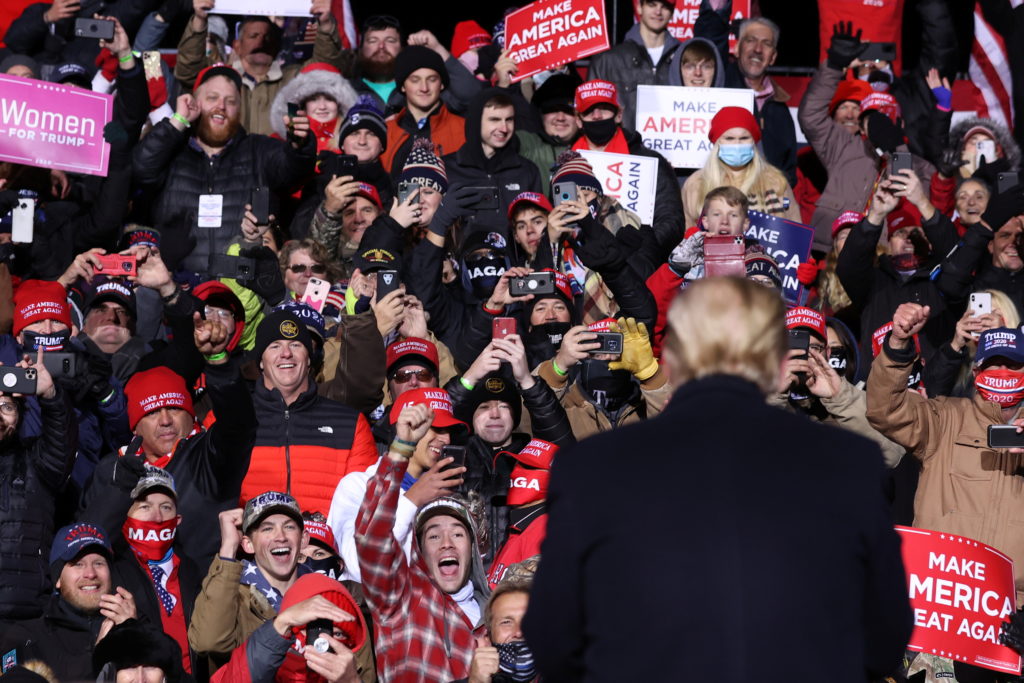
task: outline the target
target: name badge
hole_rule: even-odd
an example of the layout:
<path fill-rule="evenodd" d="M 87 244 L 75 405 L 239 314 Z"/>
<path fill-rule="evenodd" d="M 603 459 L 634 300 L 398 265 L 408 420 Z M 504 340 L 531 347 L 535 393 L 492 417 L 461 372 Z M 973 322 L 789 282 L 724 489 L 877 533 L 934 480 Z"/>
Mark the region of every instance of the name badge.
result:
<path fill-rule="evenodd" d="M 198 227 L 211 228 L 221 227 L 222 223 L 223 205 L 223 195 L 219 194 L 213 194 L 211 195 L 200 195 L 199 199 L 198 218 Z"/>

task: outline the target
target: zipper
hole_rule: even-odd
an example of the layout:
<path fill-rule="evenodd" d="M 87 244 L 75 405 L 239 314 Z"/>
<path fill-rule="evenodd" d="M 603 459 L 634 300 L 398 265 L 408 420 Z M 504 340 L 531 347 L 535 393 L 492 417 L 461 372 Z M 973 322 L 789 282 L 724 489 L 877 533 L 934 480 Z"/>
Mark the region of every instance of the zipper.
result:
<path fill-rule="evenodd" d="M 287 407 L 284 412 L 285 428 L 285 449 L 286 471 L 286 493 L 291 494 L 291 478 L 290 455 L 290 441 L 289 418 L 289 410 Z"/>

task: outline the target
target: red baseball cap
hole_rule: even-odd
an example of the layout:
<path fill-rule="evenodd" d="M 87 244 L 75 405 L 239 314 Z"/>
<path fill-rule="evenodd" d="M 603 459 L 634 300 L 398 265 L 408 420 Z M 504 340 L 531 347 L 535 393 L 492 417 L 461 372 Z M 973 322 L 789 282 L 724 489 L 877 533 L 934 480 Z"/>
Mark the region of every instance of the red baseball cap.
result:
<path fill-rule="evenodd" d="M 393 405 L 390 414 L 390 424 L 396 424 L 400 413 L 405 406 L 417 404 L 426 404 L 434 413 L 432 426 L 441 428 L 454 427 L 459 427 L 468 432 L 469 428 L 467 424 L 455 418 L 453 412 L 453 406 L 449 393 L 443 389 L 420 387 L 403 392 Z"/>
<path fill-rule="evenodd" d="M 312 521 L 304 521 L 304 529 L 308 532 L 311 542 L 317 543 L 321 546 L 337 555 L 338 553 L 333 532 L 330 526 L 324 522 Z"/>
<path fill-rule="evenodd" d="M 358 182 L 358 189 L 355 194 L 363 197 L 372 202 L 378 209 L 383 210 L 383 205 L 377 188 L 371 184 L 363 182 Z"/>
<path fill-rule="evenodd" d="M 555 444 L 541 439 L 534 438 L 517 453 L 510 451 L 500 451 L 495 456 L 495 463 L 499 457 L 510 457 L 527 466 L 542 469 L 550 469 L 559 447 Z"/>
<path fill-rule="evenodd" d="M 621 109 L 619 102 L 616 84 L 609 81 L 597 79 L 585 82 L 576 88 L 574 105 L 577 114 L 583 114 L 596 105 L 605 104 L 613 106 L 617 110 Z"/>
<path fill-rule="evenodd" d="M 862 117 L 868 111 L 875 110 L 885 115 L 894 122 L 900 115 L 900 107 L 895 97 L 889 93 L 883 92 L 873 92 L 865 96 L 861 101 L 861 113 Z"/>
<path fill-rule="evenodd" d="M 546 196 L 535 192 L 528 191 L 519 193 L 512 201 L 508 210 L 508 218 L 511 220 L 519 207 L 524 204 L 534 205 L 539 208 L 548 213 L 553 210 L 553 206 Z"/>
<path fill-rule="evenodd" d="M 831 232 L 832 237 L 834 240 L 836 236 L 844 227 L 849 227 L 863 220 L 864 215 L 855 211 L 845 211 L 838 216 L 832 223 Z"/>
<path fill-rule="evenodd" d="M 412 358 L 423 361 L 431 366 L 436 374 L 439 368 L 439 356 L 436 346 L 429 340 L 413 337 L 391 343 L 386 350 L 386 369 L 389 373 L 398 362 Z"/>
<path fill-rule="evenodd" d="M 814 309 L 806 307 L 793 307 L 786 312 L 786 328 L 791 330 L 794 329 L 807 329 L 814 333 L 823 340 L 827 340 L 826 322 L 822 313 Z"/>

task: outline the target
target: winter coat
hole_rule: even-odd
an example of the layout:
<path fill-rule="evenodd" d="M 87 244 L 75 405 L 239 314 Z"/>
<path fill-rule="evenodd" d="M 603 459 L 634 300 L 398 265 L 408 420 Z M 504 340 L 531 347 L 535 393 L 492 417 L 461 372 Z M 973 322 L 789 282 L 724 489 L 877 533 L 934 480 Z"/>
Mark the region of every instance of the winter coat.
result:
<path fill-rule="evenodd" d="M 677 680 L 731 683 L 821 680 L 823 670 L 830 683 L 863 683 L 866 671 L 885 675 L 899 666 L 913 626 L 899 544 L 879 483 L 885 473 L 878 448 L 867 439 L 766 406 L 760 390 L 738 376 L 714 375 L 682 385 L 660 417 L 593 438 L 556 456 L 549 488 L 547 533 L 523 628 L 543 680 L 666 681 L 665 658 L 622 656 L 630 652 L 671 652 L 672 661 L 686 663 Z M 625 576 L 636 576 L 628 591 L 604 590 Z M 664 526 L 652 520 L 670 520 L 681 543 L 666 536 Z M 772 672 L 764 664 L 782 656 L 787 664 Z M 645 628 L 623 628 L 625 614 Z"/>
<path fill-rule="evenodd" d="M 228 246 L 238 237 L 245 204 L 251 201 L 253 187 L 267 187 L 275 191 L 288 191 L 314 170 L 315 138 L 307 136 L 301 148 L 295 149 L 288 143 L 258 135 L 249 135 L 241 129 L 216 156 L 209 158 L 190 134 L 190 128 L 179 132 L 167 119 L 157 124 L 135 149 L 133 160 L 136 178 L 142 185 L 162 186 L 152 208 L 153 226 L 162 233 L 162 256 L 172 270 L 179 266 L 201 274 L 209 273 L 210 255 L 226 253 Z M 196 227 L 200 195 L 218 195 L 223 197 L 221 225 L 215 228 Z"/>
<path fill-rule="evenodd" d="M 965 536 L 991 545 L 1013 559 L 1017 602 L 1024 598 L 1024 536 L 1019 532 L 1024 520 L 1024 497 L 1017 472 L 1024 464 L 1024 456 L 987 447 L 987 427 L 1005 424 L 1000 405 L 984 400 L 979 394 L 970 399 L 946 397 L 927 399 L 907 389 L 907 380 L 917 355 L 912 346 L 904 350 L 890 349 L 887 340 L 873 364 L 868 388 L 867 419 L 872 426 L 922 462 L 914 505 L 914 526 Z"/>
<path fill-rule="evenodd" d="M 0 619 L 29 619 L 40 615 L 46 602 L 49 550 L 55 528 L 55 506 L 57 497 L 70 475 L 77 451 L 77 433 L 72 424 L 71 400 L 60 388 L 53 399 L 38 398 L 42 422 L 40 436 L 27 441 L 15 435 L 0 445 L 0 546 L 3 550 L 0 554 Z"/>
<path fill-rule="evenodd" d="M 256 432 L 256 418 L 250 393 L 242 379 L 230 365 L 212 366 L 206 368 L 207 389 L 219 420 L 208 430 L 201 430 L 180 440 L 164 468 L 173 476 L 177 490 L 177 504 L 183 520 L 177 531 L 180 552 L 201 566 L 217 553 L 220 540 L 209 530 L 219 528 L 218 515 L 222 511 L 237 507 L 241 484 L 249 465 L 249 458 Z M 140 458 L 141 437 L 136 436 L 121 453 L 110 453 L 99 462 L 84 495 L 78 519 L 92 522 L 111 530 L 120 528 L 132 503 L 130 493 L 139 478 L 120 462 L 122 458 Z"/>
<path fill-rule="evenodd" d="M 541 192 L 542 186 L 537 166 L 518 154 L 519 140 L 513 134 L 506 145 L 489 158 L 484 155 L 481 139 L 481 128 L 484 105 L 489 99 L 505 92 L 496 88 L 490 88 L 480 92 L 471 100 L 465 114 L 465 143 L 456 151 L 445 154 L 443 159 L 450 189 L 462 187 L 496 187 L 498 192 L 498 210 L 483 209 L 476 211 L 473 217 L 475 221 L 507 235 L 508 231 L 508 209 L 513 199 L 519 194 L 526 191 Z"/>
<path fill-rule="evenodd" d="M 368 413 L 381 404 L 386 376 L 386 359 L 385 348 L 372 311 L 357 315 L 342 315 L 340 324 L 334 329 L 334 335 L 325 340 L 323 369 L 317 380 L 318 391 L 320 395 L 348 406 L 362 413 Z"/>
<path fill-rule="evenodd" d="M 630 28 L 622 42 L 608 50 L 592 57 L 587 77 L 592 80 L 601 79 L 613 82 L 617 87 L 622 108 L 622 126 L 629 130 L 636 130 L 637 85 L 669 85 L 671 77 L 671 65 L 682 44 L 666 31 L 663 50 L 657 64 L 653 63 L 641 36 L 639 24 L 635 24 Z"/>
<path fill-rule="evenodd" d="M 248 471 L 242 484 L 242 500 L 249 500 L 266 491 L 280 491 L 294 495 L 302 510 L 325 512 L 329 510 L 332 496 L 339 480 L 350 472 L 364 470 L 376 461 L 377 454 L 367 418 L 348 406 L 319 395 L 316 383 L 310 380 L 309 387 L 290 404 L 286 406 L 278 389 L 268 389 L 261 377 L 256 383 L 254 397 L 258 425 Z"/>
<path fill-rule="evenodd" d="M 441 99 L 451 111 L 461 114 L 467 110 L 468 103 L 485 86 L 462 63 L 450 55 L 445 61 L 445 67 L 449 77 L 449 87 L 442 90 Z M 401 89 L 402 84 L 396 84 L 386 103 L 380 97 L 377 92 L 368 86 L 359 76 L 348 79 L 349 83 L 359 96 L 368 95 L 372 97 L 378 109 L 386 116 L 394 115 L 405 106 L 405 96 Z M 392 144 L 389 135 L 388 145 Z"/>
<path fill-rule="evenodd" d="M 243 128 L 251 134 L 270 135 L 275 131 L 271 119 L 271 109 L 277 95 L 289 82 L 299 74 L 302 65 L 296 64 L 284 66 L 275 60 L 264 81 L 258 82 L 246 74 L 240 59 L 226 59 L 216 49 L 208 51 L 208 31 L 195 32 L 189 22 L 179 41 L 174 73 L 177 80 L 191 89 L 201 70 L 218 62 L 226 62 L 239 73 L 243 84 L 240 94 L 240 122 Z M 308 63 L 320 62 L 333 63 L 339 60 L 342 51 L 338 31 L 326 33 L 317 30 L 312 57 Z M 237 228 L 240 223 L 235 223 L 232 227 Z"/>
<path fill-rule="evenodd" d="M 262 593 L 253 585 L 241 583 L 243 562 L 215 557 L 210 565 L 199 592 L 195 598 L 188 634 L 190 644 L 193 650 L 204 655 L 210 655 L 217 666 L 223 665 L 232 650 L 244 642 L 247 637 L 266 621 L 274 618 L 277 613 Z"/>
<path fill-rule="evenodd" d="M 847 128 L 835 122 L 829 114 L 830 102 L 843 76 L 841 72 L 823 63 L 812 78 L 798 110 L 800 126 L 828 173 L 828 181 L 817 204 L 811 223 L 815 229 L 814 248 L 828 251 L 832 243 L 831 229 L 833 220 L 846 211 L 863 212 L 869 201 L 880 170 L 880 162 L 870 145 L 861 134 L 851 134 Z M 916 155 L 913 159 L 914 170 L 918 174 L 927 195 L 935 167 Z M 907 151 L 907 147 L 900 145 L 900 151 Z"/>
<path fill-rule="evenodd" d="M 991 253 L 987 250 L 994 236 L 994 232 L 978 222 L 968 228 L 957 249 L 947 256 L 943 261 L 937 284 L 943 295 L 953 302 L 965 302 L 970 292 L 993 289 L 1005 292 L 1018 307 L 1018 313 L 1024 306 L 1024 271 L 1011 271 L 994 265 Z"/>
<path fill-rule="evenodd" d="M 387 147 L 381 155 L 380 160 L 385 169 L 389 171 L 393 180 L 397 184 L 414 140 L 418 138 L 427 138 L 434 143 L 436 152 L 439 156 L 458 151 L 465 142 L 465 120 L 460 116 L 451 112 L 445 104 L 441 103 L 426 118 L 426 123 L 420 129 L 407 107 L 386 119 L 387 131 Z"/>
<path fill-rule="evenodd" d="M 697 36 L 682 42 L 679 48 L 673 52 L 671 65 L 669 69 L 669 85 L 676 86 L 684 86 L 681 72 L 682 58 L 685 51 L 691 44 L 699 42 L 705 44 L 713 51 L 715 58 L 715 74 L 711 87 L 723 87 L 725 83 L 725 63 L 715 43 L 709 39 Z"/>
<path fill-rule="evenodd" d="M 467 676 L 475 644 L 477 624 L 472 624 L 454 599 L 434 585 L 417 541 L 414 537 L 412 557 L 408 560 L 392 533 L 401 482 L 408 466 L 408 461 L 397 463 L 385 456 L 371 481 L 356 522 L 356 542 L 364 591 L 374 617 L 377 651 L 377 671 L 382 681 L 415 682 L 449 681 Z M 489 593 L 479 555 L 470 552 L 472 565 L 469 574 L 476 601 L 482 610 Z M 476 532 L 470 528 L 470 549 L 476 546 Z"/>
<path fill-rule="evenodd" d="M 51 668 L 59 681 L 94 681 L 92 654 L 100 627 L 105 618 L 98 611 L 93 614 L 84 614 L 63 600 L 58 594 L 53 594 L 42 615 L 34 619 L 6 624 L 0 630 L 0 649 L 5 653 L 17 648 L 23 660 L 36 659 L 43 661 Z"/>
<path fill-rule="evenodd" d="M 302 107 L 305 102 L 319 94 L 323 94 L 333 99 L 337 105 L 337 117 L 326 124 L 336 135 L 344 124 L 347 111 L 357 102 L 358 96 L 347 80 L 340 75 L 329 71 L 317 69 L 303 73 L 298 72 L 279 89 L 272 102 L 269 112 L 269 124 L 274 134 L 283 140 L 289 134 L 283 118 L 288 114 L 288 105 L 294 103 Z M 321 40 L 318 35 L 314 50 Z M 318 61 L 314 53 L 313 62 Z"/>

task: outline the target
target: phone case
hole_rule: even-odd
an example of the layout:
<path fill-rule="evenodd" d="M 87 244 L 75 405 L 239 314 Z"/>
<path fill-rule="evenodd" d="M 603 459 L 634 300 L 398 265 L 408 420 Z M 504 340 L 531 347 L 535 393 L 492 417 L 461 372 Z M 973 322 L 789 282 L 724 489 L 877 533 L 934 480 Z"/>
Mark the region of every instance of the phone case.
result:
<path fill-rule="evenodd" d="M 107 255 L 99 255 L 100 267 L 95 269 L 95 273 L 116 277 L 136 276 L 137 272 L 137 264 L 135 256 L 126 256 L 118 254 L 111 254 Z"/>
<path fill-rule="evenodd" d="M 29 198 L 19 198 L 19 205 L 12 210 L 12 229 L 11 238 L 14 243 L 30 243 L 33 241 L 34 229 L 34 221 L 35 199 Z"/>
<path fill-rule="evenodd" d="M 991 307 L 991 299 L 990 295 L 986 297 L 979 296 L 978 292 L 970 295 L 970 307 L 972 311 L 972 316 L 976 317 L 989 314 L 992 312 Z"/>
<path fill-rule="evenodd" d="M 723 276 L 729 276 L 746 277 L 746 269 L 744 257 L 745 253 L 745 244 L 742 236 L 717 235 L 706 236 L 704 242 L 704 260 L 706 277 Z"/>
<path fill-rule="evenodd" d="M 330 283 L 320 279 L 311 277 L 303 294 L 301 301 L 317 311 L 321 312 L 326 302 L 326 298 L 330 290 Z"/>
<path fill-rule="evenodd" d="M 517 328 L 516 319 L 507 317 L 498 317 L 493 320 L 492 327 L 492 339 L 503 339 L 513 334 L 516 334 Z"/>

